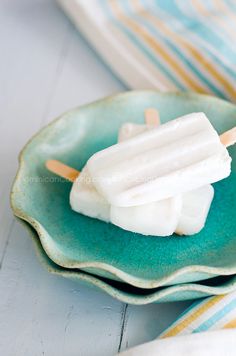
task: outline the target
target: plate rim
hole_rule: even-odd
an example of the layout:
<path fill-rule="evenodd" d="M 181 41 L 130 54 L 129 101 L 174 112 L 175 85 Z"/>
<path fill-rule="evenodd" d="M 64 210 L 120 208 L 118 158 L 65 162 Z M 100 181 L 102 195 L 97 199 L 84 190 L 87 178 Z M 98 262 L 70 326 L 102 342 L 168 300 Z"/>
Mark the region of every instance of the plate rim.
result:
<path fill-rule="evenodd" d="M 229 286 L 208 286 L 200 284 L 191 283 L 179 284 L 172 286 L 164 287 L 162 290 L 154 292 L 144 296 L 122 291 L 106 282 L 102 280 L 97 276 L 87 274 L 82 271 L 71 271 L 65 268 L 58 266 L 54 263 L 55 266 L 50 266 L 47 262 L 45 257 L 46 253 L 41 244 L 37 231 L 32 228 L 31 225 L 19 218 L 16 219 L 27 229 L 29 235 L 33 241 L 34 248 L 37 256 L 42 265 L 50 273 L 62 277 L 76 281 L 76 282 L 81 281 L 86 283 L 90 286 L 96 287 L 97 289 L 102 291 L 121 302 L 134 305 L 145 305 L 153 303 L 174 302 L 188 300 L 200 299 L 200 298 L 227 294 L 236 290 L 236 276 L 231 276 L 234 277 L 233 283 L 229 283 Z M 193 296 L 190 298 L 171 299 L 171 296 L 176 293 L 180 293 L 182 292 L 192 292 L 201 293 L 199 297 Z M 165 300 L 166 297 L 170 297 L 170 299 Z"/>

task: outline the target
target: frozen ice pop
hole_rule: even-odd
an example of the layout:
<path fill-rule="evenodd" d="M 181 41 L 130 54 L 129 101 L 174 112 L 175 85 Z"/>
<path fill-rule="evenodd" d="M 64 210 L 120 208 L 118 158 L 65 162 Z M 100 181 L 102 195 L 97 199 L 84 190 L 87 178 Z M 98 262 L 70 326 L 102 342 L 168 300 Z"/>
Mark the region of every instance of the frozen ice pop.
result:
<path fill-rule="evenodd" d="M 110 221 L 114 224 L 124 229 L 146 235 L 168 236 L 176 232 L 182 234 L 187 235 L 199 232 L 204 226 L 213 196 L 213 187 L 209 186 L 184 194 L 183 197 L 179 196 L 161 201 L 138 206 L 125 208 L 110 206 L 102 196 L 96 190 L 89 175 L 86 165 L 73 185 L 70 196 L 70 200 L 72 209 L 82 214 L 108 222 Z M 151 126 L 138 124 L 129 123 L 123 125 L 120 130 L 119 135 L 125 133 L 123 140 L 128 139 L 150 128 Z M 123 130 L 128 126 L 130 130 Z M 183 209 L 182 206 L 182 199 L 183 201 Z"/>
<path fill-rule="evenodd" d="M 73 210 L 82 214 L 93 218 L 97 218 L 106 222 L 110 222 L 124 229 L 145 235 L 162 236 L 167 236 L 171 235 L 175 232 L 181 235 L 191 235 L 199 232 L 204 227 L 205 223 L 214 193 L 213 187 L 209 185 L 184 194 L 183 195 L 161 201 L 133 207 L 120 207 L 110 206 L 107 202 L 96 190 L 93 184 L 85 166 L 71 188 L 70 199 L 70 203 Z"/>
<path fill-rule="evenodd" d="M 190 191 L 225 178 L 230 174 L 230 167 L 231 159 L 227 150 L 221 142 L 219 137 L 204 113 L 194 113 L 176 119 L 149 131 L 140 134 L 128 140 L 112 146 L 93 155 L 86 164 L 97 189 L 111 205 L 120 206 L 135 206 L 165 199 Z"/>
<path fill-rule="evenodd" d="M 85 166 L 71 188 L 70 199 L 70 203 L 73 210 L 82 214 L 93 218 L 97 218 L 106 222 L 110 222 L 126 230 L 147 235 L 169 236 L 175 232 L 181 235 L 191 235 L 197 233 L 204 227 L 205 223 L 214 193 L 213 187 L 209 185 L 184 194 L 183 197 L 179 196 L 161 201 L 133 207 L 120 207 L 110 206 L 107 202 L 96 190 L 93 184 Z"/>
<path fill-rule="evenodd" d="M 111 206 L 110 215 L 111 222 L 116 225 L 126 230 L 138 233 L 145 235 L 162 236 L 167 236 L 172 235 L 175 231 L 178 225 L 180 219 L 182 208 L 182 196 L 178 195 L 180 196 L 159 201 L 138 206 L 127 207 L 123 207 Z"/>
<path fill-rule="evenodd" d="M 104 198 L 96 189 L 93 183 L 90 175 L 86 166 L 85 166 L 74 182 L 70 194 L 70 204 L 72 209 L 77 212 L 88 216 L 93 218 L 97 218 L 106 222 L 110 222 L 110 205 Z M 150 127 L 151 128 L 160 123 L 159 115 L 156 109 L 149 108 L 145 110 L 145 119 L 146 125 L 136 125 L 132 123 L 127 124 L 131 127 L 131 131 L 129 135 L 129 128 L 124 124 L 119 132 L 119 136 L 122 135 L 122 129 L 124 134 L 123 140 L 129 139 L 130 135 L 134 136 L 136 133 L 133 127 L 137 128 L 138 133 L 141 126 L 141 131 L 143 131 Z M 63 173 L 66 169 L 64 165 Z"/>
<path fill-rule="evenodd" d="M 169 199 L 154 203 L 151 203 L 133 207 L 121 207 L 111 206 L 111 222 L 119 226 L 124 229 L 145 234 L 143 231 L 150 231 L 151 235 L 167 236 L 175 232 L 180 235 L 190 235 L 195 234 L 201 231 L 205 224 L 214 194 L 214 188 L 210 185 L 205 186 L 183 194 L 182 197 L 181 209 L 179 213 L 171 207 L 177 206 L 174 201 L 176 198 Z M 119 137 L 122 141 L 133 137 L 143 132 L 155 127 L 155 125 L 151 126 L 132 123 L 126 123 L 120 128 Z M 148 219 L 146 213 L 149 212 L 150 222 Z M 181 201 L 181 196 L 178 196 L 178 200 Z M 162 203 L 164 211 L 161 209 Z M 161 231 L 164 235 L 159 235 Z M 161 222 L 164 224 L 160 226 Z M 167 205 L 167 201 L 170 203 Z M 161 228 L 163 225 L 163 231 Z"/>
<path fill-rule="evenodd" d="M 180 216 L 177 227 L 175 232 L 180 235 L 192 235 L 197 233 L 202 230 L 205 224 L 208 214 L 214 195 L 214 189 L 211 185 L 207 185 L 197 189 L 193 191 L 188 192 L 183 195 L 183 203 Z"/>
<path fill-rule="evenodd" d="M 73 184 L 70 195 L 70 204 L 73 210 L 84 215 L 94 218 L 97 218 L 106 222 L 110 221 L 123 229 L 146 235 L 168 236 L 174 233 L 180 218 L 182 205 L 182 197 L 180 196 L 153 203 L 148 204 L 135 207 L 127 207 L 129 208 L 111 206 L 95 188 L 87 169 L 86 165 Z"/>
<path fill-rule="evenodd" d="M 152 203 L 130 207 L 123 207 L 111 206 L 110 217 L 112 223 L 124 229 L 145 235 L 162 236 L 168 236 L 174 233 L 181 235 L 192 235 L 201 231 L 205 224 L 211 204 L 214 194 L 214 189 L 210 184 L 190 192 L 171 198 Z"/>
<path fill-rule="evenodd" d="M 89 174 L 86 165 L 77 178 L 74 182 L 70 194 L 70 202 L 71 208 L 75 211 L 87 216 L 99 219 L 109 223 L 110 220 L 110 206 L 101 194 L 98 193 L 93 183 Z"/>

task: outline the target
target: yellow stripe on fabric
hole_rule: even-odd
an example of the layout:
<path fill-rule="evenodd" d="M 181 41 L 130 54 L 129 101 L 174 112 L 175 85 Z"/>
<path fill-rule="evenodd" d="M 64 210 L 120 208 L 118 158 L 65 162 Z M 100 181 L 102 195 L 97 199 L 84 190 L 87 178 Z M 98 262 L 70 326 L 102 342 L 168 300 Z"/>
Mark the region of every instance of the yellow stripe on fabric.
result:
<path fill-rule="evenodd" d="M 178 334 L 182 331 L 194 321 L 202 315 L 208 310 L 215 305 L 225 297 L 224 294 L 223 296 L 219 296 L 212 298 L 207 302 L 205 303 L 198 309 L 192 314 L 191 314 L 186 318 L 172 328 L 161 336 L 161 338 L 164 338 L 177 335 Z"/>
<path fill-rule="evenodd" d="M 148 12 L 138 3 L 139 8 L 142 8 L 142 14 L 154 24 L 158 25 L 158 29 L 163 31 L 167 35 L 168 35 L 183 46 L 184 46 L 198 63 L 200 65 L 219 83 L 223 86 L 226 91 L 231 97 L 235 99 L 236 95 L 236 90 L 224 76 L 215 68 L 209 60 L 205 57 L 189 42 L 181 36 L 177 34 L 173 31 L 160 20 L 155 16 Z M 139 0 L 134 0 L 133 4 L 137 7 L 137 1 Z"/>
<path fill-rule="evenodd" d="M 162 57 L 166 63 L 168 63 L 176 73 L 182 77 L 188 86 L 192 89 L 201 93 L 204 93 L 204 89 L 200 86 L 195 83 L 190 77 L 189 79 L 188 73 L 180 66 L 176 62 L 172 57 L 168 55 L 164 49 L 158 44 L 153 36 L 148 33 L 145 29 L 141 27 L 134 21 L 127 16 L 121 13 L 118 3 L 114 1 L 108 1 L 116 17 L 135 32 L 137 33 L 139 37 L 143 39 L 157 54 L 157 55 Z"/>
<path fill-rule="evenodd" d="M 146 10 L 140 2 L 139 0 L 129 0 L 132 7 L 136 13 L 141 15 L 153 24 L 157 30 L 162 32 L 163 34 L 168 36 L 172 39 L 175 38 L 176 42 L 182 40 L 181 36 L 178 35 L 166 26 L 164 22 L 153 15 Z M 191 71 L 191 75 L 196 78 L 193 79 L 199 82 L 202 81 L 198 78 L 199 77 L 192 72 Z M 203 91 L 209 88 L 204 84 L 199 83 L 199 85 L 203 85 L 202 88 Z M 188 74 L 190 75 L 190 73 L 188 70 Z"/>
<path fill-rule="evenodd" d="M 234 319 L 232 320 L 223 326 L 224 329 L 235 328 L 236 328 L 236 319 Z"/>

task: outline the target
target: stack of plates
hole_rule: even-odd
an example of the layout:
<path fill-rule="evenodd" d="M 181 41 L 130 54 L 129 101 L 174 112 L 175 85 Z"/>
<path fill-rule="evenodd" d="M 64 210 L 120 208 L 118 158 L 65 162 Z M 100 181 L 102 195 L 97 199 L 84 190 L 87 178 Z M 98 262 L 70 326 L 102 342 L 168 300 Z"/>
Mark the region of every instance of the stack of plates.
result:
<path fill-rule="evenodd" d="M 216 129 L 220 133 L 236 125 L 236 106 L 216 98 L 197 94 L 185 93 L 161 93 L 154 91 L 135 91 L 116 95 L 71 111 L 55 121 L 41 131 L 26 145 L 20 156 L 20 167 L 12 191 L 12 207 L 15 215 L 23 221 L 25 226 L 30 230 L 42 260 L 50 272 L 92 285 L 103 290 L 121 301 L 136 304 L 193 299 L 211 295 L 224 294 L 236 289 L 236 147 L 229 148 L 232 159 L 232 173 L 230 177 L 214 185 L 215 196 L 205 228 L 199 234 L 184 237 L 174 236 L 164 238 L 140 235 L 125 231 L 115 226 L 73 212 L 69 205 L 69 193 L 72 185 L 55 176 L 45 168 L 45 162 L 49 159 L 57 159 L 80 170 L 92 154 L 116 142 L 118 130 L 122 123 L 129 121 L 142 123 L 145 108 L 154 107 L 160 112 L 162 123 L 177 117 L 195 111 L 204 111 Z"/>

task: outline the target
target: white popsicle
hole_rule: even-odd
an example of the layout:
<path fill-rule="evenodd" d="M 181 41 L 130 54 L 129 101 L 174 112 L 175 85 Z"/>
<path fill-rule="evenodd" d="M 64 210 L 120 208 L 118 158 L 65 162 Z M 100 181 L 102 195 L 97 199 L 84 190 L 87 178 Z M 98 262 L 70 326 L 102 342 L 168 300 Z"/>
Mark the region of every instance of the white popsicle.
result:
<path fill-rule="evenodd" d="M 93 218 L 97 218 L 106 222 L 111 222 L 121 228 L 146 235 L 168 236 L 175 232 L 181 235 L 191 235 L 199 232 L 204 227 L 214 194 L 214 188 L 210 185 L 206 186 L 184 194 L 182 199 L 180 196 L 162 201 L 134 207 L 121 208 L 121 207 L 110 206 L 107 202 L 96 190 L 93 184 L 85 166 L 77 179 L 74 183 L 71 190 L 70 199 L 71 206 L 73 210 L 82 214 Z"/>
<path fill-rule="evenodd" d="M 210 185 L 208 185 L 176 197 L 167 199 L 157 202 L 131 207 L 121 207 L 111 206 L 110 217 L 112 223 L 124 229 L 145 235 L 150 235 L 167 236 L 171 235 L 175 232 L 180 235 L 192 235 L 201 231 L 205 224 L 211 204 L 214 194 L 214 188 Z"/>
<path fill-rule="evenodd" d="M 231 159 L 226 149 L 220 141 L 219 136 L 203 113 L 193 113 L 169 122 L 159 127 L 140 134 L 131 139 L 112 146 L 93 155 L 88 162 L 88 168 L 97 189 L 113 206 L 135 206 L 161 200 L 187 192 L 229 176 Z"/>
<path fill-rule="evenodd" d="M 72 188 L 70 194 L 70 204 L 72 209 L 77 212 L 90 217 L 99 219 L 106 222 L 110 222 L 110 205 L 100 193 L 96 189 L 92 181 L 92 179 L 88 171 L 87 166 L 85 166 L 80 173 L 77 179 L 73 183 Z M 145 124 L 145 125 L 130 123 L 126 123 L 122 125 L 119 131 L 118 138 L 118 142 L 123 141 L 135 136 L 140 133 L 145 131 L 150 128 L 155 126 L 151 124 Z"/>
<path fill-rule="evenodd" d="M 99 219 L 109 223 L 110 220 L 110 206 L 106 200 L 104 199 L 102 195 L 98 193 L 92 181 L 91 177 L 88 172 L 86 165 L 81 172 L 78 177 L 74 182 L 70 194 L 70 204 L 72 209 L 77 212 L 90 217 Z"/>
<path fill-rule="evenodd" d="M 183 203 L 180 218 L 175 232 L 180 235 L 192 235 L 197 233 L 202 230 L 205 224 L 208 214 L 214 195 L 214 189 L 210 184 L 205 186 L 197 189 L 193 191 L 188 192 L 183 195 Z"/>
<path fill-rule="evenodd" d="M 180 196 L 140 206 L 125 208 L 111 206 L 95 188 L 86 166 L 85 166 L 76 180 L 73 184 L 70 195 L 70 204 L 72 209 L 77 212 L 93 218 L 97 218 L 106 222 L 110 222 L 126 230 L 127 230 L 146 235 L 168 236 L 174 233 L 180 219 L 182 204 L 182 197 Z"/>
<path fill-rule="evenodd" d="M 121 227 L 121 228 L 146 235 L 156 235 L 163 236 L 163 234 L 167 234 L 169 228 L 168 236 L 175 232 L 180 235 L 192 235 L 201 231 L 205 224 L 214 194 L 214 188 L 210 185 L 205 186 L 183 194 L 182 197 L 180 196 L 158 202 L 132 207 L 121 207 L 111 206 L 111 222 Z M 127 140 L 151 128 L 146 125 L 140 125 L 132 123 L 125 123 L 120 129 L 118 138 L 122 141 Z M 156 222 L 160 220 L 164 222 L 165 229 L 161 230 L 160 226 L 156 227 Z"/>
<path fill-rule="evenodd" d="M 145 235 L 162 236 L 168 236 L 173 234 L 177 228 L 181 216 L 182 206 L 182 196 L 176 196 L 176 197 L 167 199 L 160 201 L 146 204 L 138 206 L 127 207 L 123 207 L 111 206 L 110 215 L 111 222 L 116 225 L 126 230 L 138 233 Z"/>
<path fill-rule="evenodd" d="M 213 199 L 214 189 L 209 185 L 190 192 L 183 195 L 183 208 L 181 195 L 176 197 L 162 201 L 133 207 L 123 208 L 111 206 L 105 200 L 96 190 L 89 175 L 87 168 L 85 167 L 80 174 L 72 188 L 70 198 L 72 209 L 82 214 L 108 222 L 110 221 L 121 228 L 146 235 L 152 235 L 167 236 L 176 232 L 182 235 L 190 235 L 198 232 L 204 227 L 212 199 Z M 119 135 L 119 140 L 126 140 L 135 136 L 155 126 L 126 123 L 120 128 Z"/>
<path fill-rule="evenodd" d="M 126 230 L 146 235 L 161 236 L 168 236 L 173 234 L 177 228 L 181 216 L 182 206 L 182 197 L 180 195 L 175 197 L 159 201 L 138 206 L 126 207 L 111 206 L 110 217 L 112 223 Z M 154 129 L 157 125 L 137 124 L 129 122 L 122 125 L 119 131 L 118 142 L 122 142 L 127 140 L 151 129 Z"/>
<path fill-rule="evenodd" d="M 99 194 L 94 186 L 90 177 L 86 166 L 85 166 L 76 180 L 73 184 L 70 195 L 70 204 L 72 209 L 77 212 L 90 217 L 99 219 L 106 222 L 110 222 L 124 229 L 145 235 L 168 236 L 174 234 L 180 219 L 182 207 L 182 197 L 180 196 L 161 201 L 135 207 L 130 207 L 126 208 L 110 206 L 100 193 Z"/>

